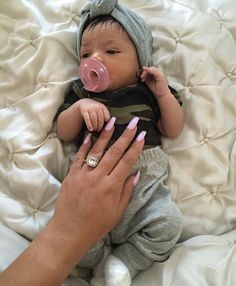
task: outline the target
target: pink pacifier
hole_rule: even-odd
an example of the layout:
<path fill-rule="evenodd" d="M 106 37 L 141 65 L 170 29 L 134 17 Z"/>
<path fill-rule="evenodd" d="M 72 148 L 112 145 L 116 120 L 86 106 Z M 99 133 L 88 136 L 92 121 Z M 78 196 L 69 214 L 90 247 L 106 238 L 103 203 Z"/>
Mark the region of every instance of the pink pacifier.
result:
<path fill-rule="evenodd" d="M 79 69 L 79 76 L 81 80 L 84 85 L 84 89 L 94 92 L 101 92 L 107 89 L 110 81 L 110 78 L 107 70 L 105 66 L 99 61 L 93 58 L 90 58 L 82 60 Z"/>

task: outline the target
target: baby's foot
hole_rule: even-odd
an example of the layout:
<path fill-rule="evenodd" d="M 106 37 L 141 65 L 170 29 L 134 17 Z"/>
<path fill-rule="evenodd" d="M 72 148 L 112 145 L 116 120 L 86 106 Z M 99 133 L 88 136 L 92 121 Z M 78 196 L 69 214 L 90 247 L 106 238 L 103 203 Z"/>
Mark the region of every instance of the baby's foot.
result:
<path fill-rule="evenodd" d="M 127 267 L 121 260 L 116 257 L 112 255 L 109 255 L 105 263 L 105 267 L 104 271 L 106 282 L 105 286 L 130 286 L 131 284 L 131 276 L 129 271 Z"/>

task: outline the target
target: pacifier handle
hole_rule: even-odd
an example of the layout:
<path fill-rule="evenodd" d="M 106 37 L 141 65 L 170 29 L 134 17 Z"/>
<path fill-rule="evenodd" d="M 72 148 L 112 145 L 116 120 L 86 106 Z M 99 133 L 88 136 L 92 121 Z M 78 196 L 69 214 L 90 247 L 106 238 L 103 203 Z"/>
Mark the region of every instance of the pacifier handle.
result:
<path fill-rule="evenodd" d="M 109 73 L 108 72 L 105 66 L 99 61 L 93 58 L 89 58 L 87 59 L 83 59 L 80 64 L 79 71 L 79 76 L 84 86 L 84 89 L 94 92 L 101 92 L 107 89 L 109 85 L 110 81 Z"/>

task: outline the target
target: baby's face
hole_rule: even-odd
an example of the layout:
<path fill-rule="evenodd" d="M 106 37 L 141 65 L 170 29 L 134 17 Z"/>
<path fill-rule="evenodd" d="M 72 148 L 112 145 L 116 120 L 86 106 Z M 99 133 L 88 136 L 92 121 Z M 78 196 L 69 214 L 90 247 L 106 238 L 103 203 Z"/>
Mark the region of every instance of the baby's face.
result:
<path fill-rule="evenodd" d="M 139 68 L 139 64 L 136 49 L 133 43 L 126 32 L 116 23 L 107 23 L 99 24 L 93 28 L 87 29 L 83 32 L 80 51 L 80 60 L 91 57 L 102 62 L 106 67 L 109 73 L 110 77 L 110 83 L 107 90 L 113 90 L 132 85 L 136 84 L 138 80 L 136 75 Z"/>

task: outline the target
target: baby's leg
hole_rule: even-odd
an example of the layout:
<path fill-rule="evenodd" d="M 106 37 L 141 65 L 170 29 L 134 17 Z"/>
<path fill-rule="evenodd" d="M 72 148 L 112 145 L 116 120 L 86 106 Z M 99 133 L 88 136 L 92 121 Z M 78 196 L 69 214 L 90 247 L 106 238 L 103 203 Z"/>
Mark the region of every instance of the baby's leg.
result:
<path fill-rule="evenodd" d="M 174 202 L 171 199 L 170 190 L 162 183 L 167 177 L 168 156 L 158 147 L 144 150 L 137 161 L 135 168 L 141 170 L 141 175 L 140 180 L 133 193 L 132 198 L 126 211 L 119 224 L 111 231 L 110 235 L 112 243 L 118 245 L 114 250 L 113 255 L 120 259 L 128 268 L 132 278 L 140 271 L 146 269 L 151 266 L 154 261 L 163 261 L 167 259 L 179 238 L 182 231 L 182 219 L 181 214 Z"/>
<path fill-rule="evenodd" d="M 170 198 L 170 193 L 167 187 L 161 183 L 158 187 L 157 192 L 154 193 L 151 200 L 139 211 L 133 220 L 129 225 L 129 229 L 125 230 L 129 233 L 132 231 L 137 230 L 128 236 L 127 241 L 126 241 L 118 246 L 114 251 L 114 255 L 122 261 L 128 268 L 132 278 L 140 271 L 144 270 L 151 266 L 154 261 L 158 261 L 161 262 L 167 260 L 169 256 L 179 238 L 182 231 L 182 220 L 180 212 L 174 203 Z"/>

